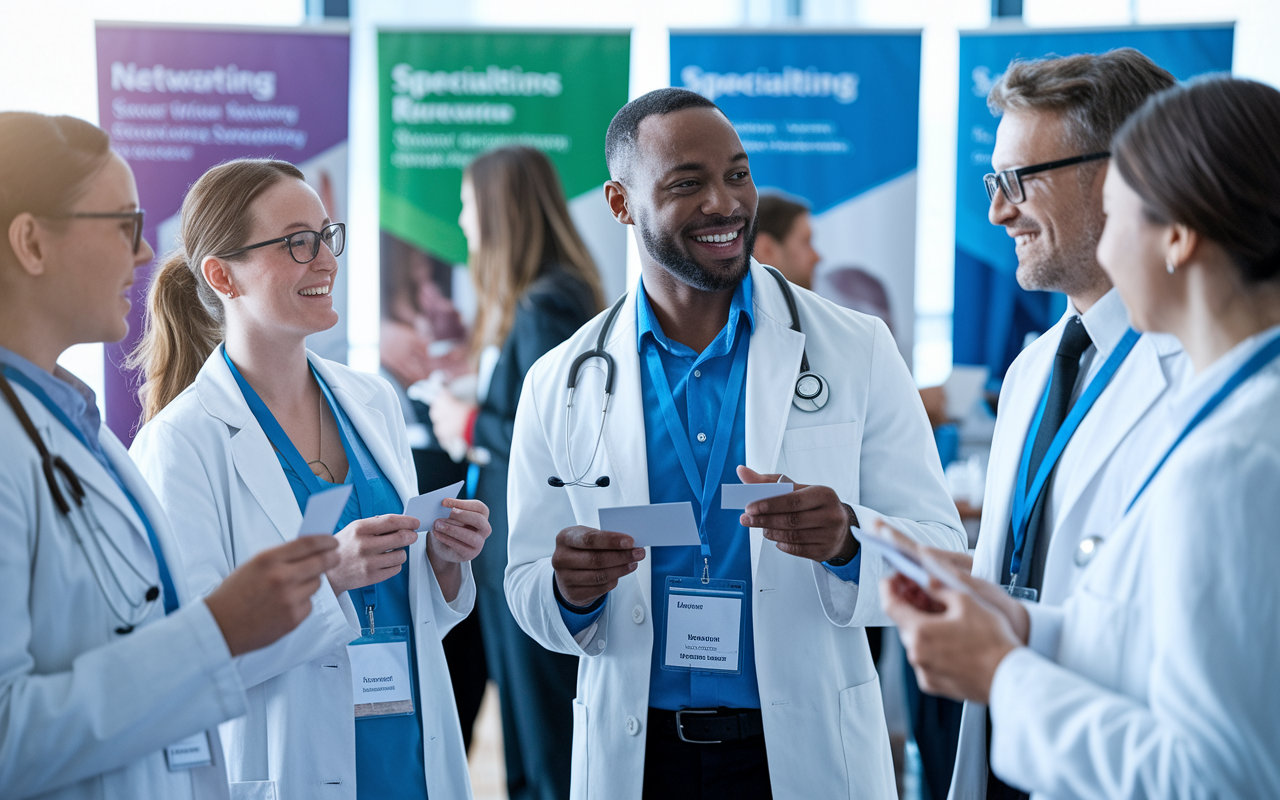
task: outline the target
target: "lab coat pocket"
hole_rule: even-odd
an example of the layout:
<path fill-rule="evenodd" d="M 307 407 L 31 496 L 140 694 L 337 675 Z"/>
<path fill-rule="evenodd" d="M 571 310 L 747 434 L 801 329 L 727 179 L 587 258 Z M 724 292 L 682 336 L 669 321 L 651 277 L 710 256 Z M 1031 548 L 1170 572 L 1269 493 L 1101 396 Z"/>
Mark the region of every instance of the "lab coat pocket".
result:
<path fill-rule="evenodd" d="M 275 781 L 249 781 L 245 782 L 235 782 L 229 784 L 231 800 L 278 800 Z"/>
<path fill-rule="evenodd" d="M 840 733 L 844 757 L 849 799 L 854 800 L 861 798 L 887 798 L 896 796 L 896 787 L 879 681 L 875 677 L 863 683 L 843 690 L 839 693 Z"/>
<path fill-rule="evenodd" d="M 588 714 L 586 705 L 579 699 L 575 698 L 572 703 L 573 724 L 572 747 L 572 762 L 573 766 L 570 791 L 570 800 L 586 800 L 588 796 L 588 783 L 589 763 L 587 757 Z"/>
<path fill-rule="evenodd" d="M 783 436 L 783 452 L 779 469 L 795 482 L 824 485 L 834 488 L 844 501 L 856 503 L 862 433 L 861 422 L 847 422 L 835 424 L 788 429 Z"/>
<path fill-rule="evenodd" d="M 1066 606 L 1057 660 L 1064 667 L 1101 684 L 1111 686 L 1119 685 L 1124 654 L 1129 634 L 1129 607 L 1125 602 L 1098 592 L 1088 585 L 1080 585 L 1073 592 Z"/>

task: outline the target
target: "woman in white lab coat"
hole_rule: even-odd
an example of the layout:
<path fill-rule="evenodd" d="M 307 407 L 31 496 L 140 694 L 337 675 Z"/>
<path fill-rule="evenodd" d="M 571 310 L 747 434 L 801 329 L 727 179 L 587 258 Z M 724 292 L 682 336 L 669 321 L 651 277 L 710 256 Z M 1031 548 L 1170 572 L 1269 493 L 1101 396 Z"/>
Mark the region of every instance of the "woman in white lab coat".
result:
<path fill-rule="evenodd" d="M 106 133 L 78 119 L 17 112 L 0 112 L 0 220 L 6 235 L 0 247 L 0 504 L 0 794 L 7 800 L 30 798 L 149 800 L 228 797 L 221 747 L 207 729 L 247 711 L 247 697 L 232 658 L 273 642 L 307 616 L 324 571 L 339 562 L 331 537 L 310 536 L 262 553 L 237 570 L 201 602 L 194 598 L 176 565 L 175 541 L 184 529 L 182 519 L 175 530 L 119 441 L 99 419 L 94 392 L 56 362 L 75 343 L 116 341 L 127 333 L 128 292 L 135 271 L 154 255 L 141 235 L 143 217 L 130 167 L 110 149 Z"/>
<path fill-rule="evenodd" d="M 220 727 L 234 798 L 450 798 L 470 796 L 464 747 L 440 639 L 471 611 L 475 590 L 469 564 L 490 532 L 483 503 L 448 499 L 451 511 L 418 537 L 418 520 L 400 513 L 418 487 L 405 427 L 394 390 L 382 379 L 321 358 L 305 349 L 305 336 L 333 327 L 338 318 L 330 295 L 346 235 L 295 166 L 280 161 L 242 160 L 219 164 L 195 183 L 183 201 L 181 247 L 164 262 L 149 291 L 147 330 L 134 359 L 145 371 L 145 424 L 130 451 L 171 516 L 184 520 L 180 567 L 196 595 L 212 591 L 244 559 L 297 533 L 309 497 L 345 483 L 353 488 L 338 525 L 340 564 L 326 574 L 330 589 L 295 633 L 237 664 L 249 694 L 249 713 Z M 393 663 L 361 669 L 370 652 Z M 366 694 L 397 685 L 403 694 Z M 353 682 L 367 699 L 355 705 Z"/>
<path fill-rule="evenodd" d="M 1274 666 L 1280 662 L 1280 528 L 1280 413 L 1280 92 L 1261 83 L 1214 77 L 1169 90 L 1149 101 L 1117 135 L 1104 193 L 1107 223 L 1097 254 L 1141 330 L 1175 333 L 1198 373 L 1178 398 L 1166 440 L 1152 442 L 1152 457 L 1127 514 L 1089 563 L 1065 605 L 1057 609 L 1014 602 L 989 583 L 966 579 L 983 602 L 935 585 L 931 600 L 900 575 L 884 585 L 890 613 L 898 621 L 924 689 L 989 704 L 992 721 L 992 768 L 1006 782 L 1044 798 L 1177 797 L 1280 797 L 1280 694 L 1274 690 Z"/>

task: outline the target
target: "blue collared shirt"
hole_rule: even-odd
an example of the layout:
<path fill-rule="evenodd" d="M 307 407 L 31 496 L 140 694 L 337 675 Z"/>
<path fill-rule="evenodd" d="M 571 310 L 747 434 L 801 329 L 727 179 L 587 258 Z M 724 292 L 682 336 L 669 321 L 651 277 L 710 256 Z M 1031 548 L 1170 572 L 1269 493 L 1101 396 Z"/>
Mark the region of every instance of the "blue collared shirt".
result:
<path fill-rule="evenodd" d="M 662 416 L 658 392 L 644 365 L 647 348 L 656 348 L 701 474 L 705 475 L 736 348 L 748 348 L 754 325 L 751 276 L 747 276 L 735 291 L 726 325 L 702 354 L 667 338 L 652 310 L 642 284 L 637 293 L 637 344 L 640 355 L 650 503 L 692 502 L 696 519 L 701 517 L 701 503 L 686 480 Z M 752 620 L 750 534 L 739 522 L 741 511 L 720 509 L 718 490 L 704 530 L 711 548 L 710 577 L 745 581 L 743 660 L 741 673 L 736 675 L 665 670 L 661 666 L 665 620 L 665 596 L 667 576 L 701 576 L 702 560 L 698 546 L 650 548 L 651 590 L 655 634 L 650 675 L 650 706 L 672 710 L 689 707 L 759 708 L 760 703 L 754 658 L 754 637 Z M 726 462 L 717 483 L 740 483 L 735 466 L 745 463 L 745 393 L 739 395 Z M 586 629 L 603 611 L 603 604 L 585 615 L 576 613 L 560 604 L 561 613 L 571 634 Z M 860 553 L 846 567 L 826 567 L 841 579 L 856 581 L 860 564 Z"/>

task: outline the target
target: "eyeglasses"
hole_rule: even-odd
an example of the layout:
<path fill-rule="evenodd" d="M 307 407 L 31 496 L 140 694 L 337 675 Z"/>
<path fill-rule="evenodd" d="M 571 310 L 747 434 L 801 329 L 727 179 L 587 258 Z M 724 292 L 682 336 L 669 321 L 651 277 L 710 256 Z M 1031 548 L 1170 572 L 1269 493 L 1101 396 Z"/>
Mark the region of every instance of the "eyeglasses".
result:
<path fill-rule="evenodd" d="M 282 242 L 287 244 L 291 256 L 298 264 L 308 264 L 317 257 L 322 241 L 335 257 L 342 254 L 345 244 L 345 223 L 333 223 L 318 231 L 308 230 L 296 232 L 290 235 L 250 245 L 222 254 L 220 258 L 229 258 L 251 250 Z"/>
<path fill-rule="evenodd" d="M 1021 204 L 1026 198 L 1021 178 L 1029 175 L 1111 157 L 1109 152 L 1097 152 L 1091 154 L 1078 156 L 995 173 L 986 174 L 983 178 L 989 202 L 994 202 L 997 190 L 1001 192 L 1011 204 Z"/>
<path fill-rule="evenodd" d="M 54 216 L 46 218 L 63 220 L 70 219 L 113 219 L 132 220 L 131 240 L 133 253 L 137 254 L 141 248 L 144 217 L 145 212 L 140 209 L 132 212 L 85 212 Z"/>

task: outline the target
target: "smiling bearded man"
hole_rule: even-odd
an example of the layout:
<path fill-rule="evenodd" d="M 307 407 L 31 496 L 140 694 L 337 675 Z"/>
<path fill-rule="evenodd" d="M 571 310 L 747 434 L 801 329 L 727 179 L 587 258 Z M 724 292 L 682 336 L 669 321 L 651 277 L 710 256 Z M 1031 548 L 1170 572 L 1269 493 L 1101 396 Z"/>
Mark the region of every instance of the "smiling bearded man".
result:
<path fill-rule="evenodd" d="M 713 103 L 687 90 L 664 89 L 642 96 L 619 111 L 608 129 L 606 201 L 618 222 L 636 227 L 643 277 L 628 295 L 537 362 L 527 375 L 516 419 L 510 467 L 508 601 L 521 628 L 547 648 L 581 657 L 574 720 L 572 798 L 643 798 L 897 797 L 879 687 L 863 627 L 885 624 L 876 589 L 883 559 L 861 556 L 861 530 L 881 515 L 919 541 L 959 551 L 965 544 L 918 393 L 885 325 L 875 318 L 845 310 L 791 284 L 751 259 L 758 197 L 746 153 L 731 123 Z M 794 487 L 758 487 L 736 507 L 720 487 L 795 481 Z M 601 511 L 626 506 L 630 532 L 601 529 Z M 664 522 L 674 505 L 691 510 L 683 524 Z"/>

